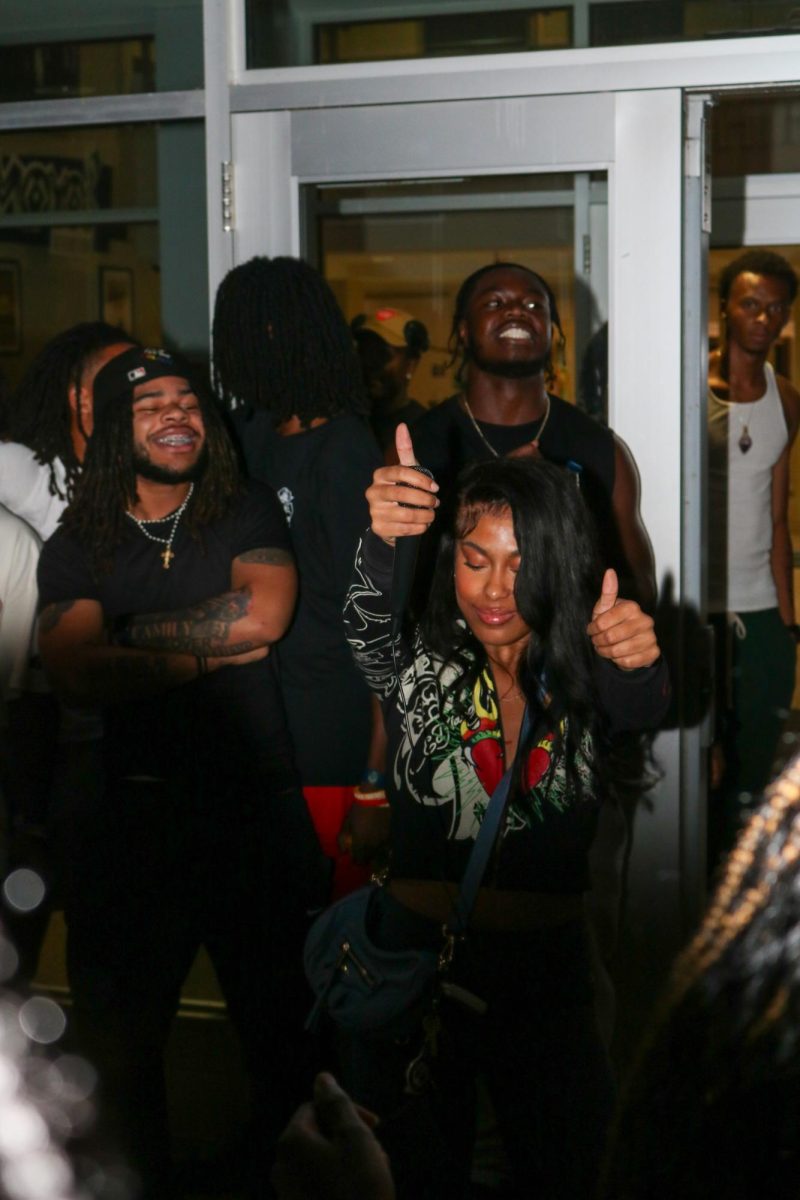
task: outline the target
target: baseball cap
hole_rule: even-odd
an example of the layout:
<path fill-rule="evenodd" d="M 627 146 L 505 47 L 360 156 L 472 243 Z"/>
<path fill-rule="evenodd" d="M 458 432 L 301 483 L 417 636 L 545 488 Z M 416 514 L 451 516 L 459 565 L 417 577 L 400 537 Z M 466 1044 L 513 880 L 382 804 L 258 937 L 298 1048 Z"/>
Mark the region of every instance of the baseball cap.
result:
<path fill-rule="evenodd" d="M 99 370 L 93 381 L 93 403 L 95 420 L 108 405 L 117 401 L 132 401 L 134 388 L 141 383 L 163 377 L 175 376 L 193 381 L 190 363 L 178 356 L 159 348 L 144 348 L 134 346 L 111 359 Z"/>
<path fill-rule="evenodd" d="M 352 332 L 356 333 L 365 330 L 375 333 L 391 346 L 410 349 L 416 353 L 422 353 L 429 348 L 429 337 L 425 325 L 408 312 L 390 307 L 380 307 L 369 313 L 360 314 L 351 323 Z"/>

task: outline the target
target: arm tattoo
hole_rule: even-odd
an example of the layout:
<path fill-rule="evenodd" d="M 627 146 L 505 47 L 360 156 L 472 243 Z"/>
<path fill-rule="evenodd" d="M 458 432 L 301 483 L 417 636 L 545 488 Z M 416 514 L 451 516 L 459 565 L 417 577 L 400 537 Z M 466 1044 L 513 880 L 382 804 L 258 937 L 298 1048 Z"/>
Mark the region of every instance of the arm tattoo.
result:
<path fill-rule="evenodd" d="M 58 624 L 62 616 L 72 608 L 76 602 L 75 600 L 66 600 L 64 601 L 51 603 L 44 608 L 40 614 L 39 623 L 40 632 L 47 633 L 52 632 Z"/>
<path fill-rule="evenodd" d="M 242 563 L 254 563 L 275 566 L 290 566 L 294 564 L 294 560 L 290 552 L 279 548 L 265 547 L 247 551 L 237 557 L 234 561 Z"/>
<path fill-rule="evenodd" d="M 229 641 L 232 626 L 248 614 L 252 601 L 252 594 L 249 585 L 207 600 L 181 612 L 165 612 L 132 617 L 121 641 L 127 646 L 203 656 L 232 656 L 254 649 L 259 643 L 241 640 L 234 642 Z"/>

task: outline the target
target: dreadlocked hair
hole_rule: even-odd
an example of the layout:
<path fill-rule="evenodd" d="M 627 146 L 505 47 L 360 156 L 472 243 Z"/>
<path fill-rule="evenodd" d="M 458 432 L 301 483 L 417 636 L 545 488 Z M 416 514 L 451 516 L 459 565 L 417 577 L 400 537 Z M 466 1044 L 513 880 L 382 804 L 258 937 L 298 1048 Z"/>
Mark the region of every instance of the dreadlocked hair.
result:
<path fill-rule="evenodd" d="M 448 344 L 451 356 L 446 367 L 456 366 L 455 379 L 459 386 L 463 386 L 470 357 L 468 348 L 463 342 L 460 335 L 460 324 L 465 318 L 470 301 L 477 285 L 484 276 L 496 270 L 513 270 L 524 274 L 535 280 L 545 293 L 548 301 L 551 323 L 560 335 L 562 344 L 566 346 L 566 337 L 563 330 L 555 294 L 549 284 L 536 272 L 518 263 L 502 261 L 497 261 L 478 269 L 463 281 L 457 293 Z M 554 383 L 556 374 L 550 350 L 543 369 L 548 387 Z"/>
<path fill-rule="evenodd" d="M 66 469 L 66 499 L 72 498 L 81 466 L 74 450 L 70 427 L 69 393 L 73 389 L 79 394 L 85 373 L 91 369 L 99 352 L 113 345 L 134 345 L 138 343 L 121 329 L 102 322 L 84 322 L 71 327 L 48 342 L 30 365 L 11 398 L 8 434 L 10 440 L 27 446 L 34 454 L 37 461 L 50 468 L 50 493 L 60 495 L 53 467 L 54 460 L 59 459 Z"/>
<path fill-rule="evenodd" d="M 795 1197 L 800 1166 L 800 755 L 767 791 L 763 804 L 750 819 L 725 863 L 699 930 L 677 962 L 651 1030 L 642 1047 L 616 1127 L 603 1195 L 618 1200 L 647 1195 L 656 1199 L 679 1196 Z M 664 1130 L 669 1130 L 670 1153 L 663 1155 Z"/>
<path fill-rule="evenodd" d="M 532 747 L 542 709 L 541 692 L 543 682 L 557 719 L 564 718 L 562 743 L 567 780 L 579 799 L 584 791 L 581 761 L 597 776 L 600 767 L 589 747 L 595 745 L 601 732 L 594 678 L 594 652 L 586 631 L 602 578 L 593 521 L 569 472 L 545 460 L 501 459 L 471 465 L 460 474 L 453 515 L 440 543 L 432 590 L 420 628 L 425 645 L 456 670 L 447 692 L 454 697 L 473 687 L 488 663 L 486 651 L 461 617 L 455 592 L 454 573 L 458 540 L 467 537 L 484 515 L 500 516 L 511 513 L 520 560 L 514 591 L 517 610 L 532 632 L 519 667 L 519 681 L 531 713 L 530 731 L 518 759 L 521 772 Z"/>
<path fill-rule="evenodd" d="M 88 549 L 96 575 L 111 571 L 114 550 L 122 541 L 129 525 L 125 514 L 137 501 L 136 474 L 133 461 L 133 427 L 131 402 L 123 400 L 107 405 L 97 418 L 73 498 L 62 519 L 63 526 Z M 243 489 L 243 482 L 236 454 L 222 417 L 208 393 L 193 381 L 205 428 L 205 467 L 195 486 L 185 514 L 185 527 L 201 543 L 203 528 L 224 516 Z"/>
<path fill-rule="evenodd" d="M 275 426 L 296 415 L 304 427 L 317 417 L 330 417 L 343 412 L 365 416 L 369 410 L 360 367 L 351 332 L 329 285 L 311 265 L 292 257 L 256 257 L 230 271 L 220 285 L 216 298 L 212 329 L 215 387 L 227 409 L 241 404 L 270 412 Z"/>

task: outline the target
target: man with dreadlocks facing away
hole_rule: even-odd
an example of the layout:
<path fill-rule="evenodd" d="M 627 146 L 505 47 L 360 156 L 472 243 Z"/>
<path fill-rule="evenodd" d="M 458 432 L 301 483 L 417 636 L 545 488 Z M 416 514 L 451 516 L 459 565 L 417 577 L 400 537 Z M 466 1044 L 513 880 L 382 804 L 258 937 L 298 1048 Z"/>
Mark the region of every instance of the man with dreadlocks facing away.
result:
<path fill-rule="evenodd" d="M 8 441 L 0 444 L 0 502 L 31 525 L 42 540 L 46 540 L 54 531 L 76 483 L 93 423 L 92 386 L 97 372 L 106 363 L 136 342 L 121 330 L 101 322 L 85 322 L 69 328 L 49 341 L 31 364 L 9 403 Z"/>
<path fill-rule="evenodd" d="M 220 417 L 193 380 L 190 367 L 165 351 L 133 348 L 108 363 L 95 378 L 94 430 L 74 497 L 61 527 L 44 548 L 39 571 L 41 653 L 55 688 L 73 702 L 104 706 L 106 791 L 89 821 L 73 833 L 65 909 L 68 927 L 68 962 L 78 1033 L 103 1076 L 107 1104 L 148 1197 L 164 1195 L 169 1183 L 162 1054 L 183 981 L 201 944 L 207 947 L 243 1045 L 253 1085 L 258 1145 L 264 1155 L 286 1116 L 302 1061 L 298 1045 L 305 1003 L 297 963 L 317 850 L 295 774 L 269 649 L 288 627 L 296 596 L 296 574 L 280 505 L 263 485 L 244 485 Z"/>
<path fill-rule="evenodd" d="M 356 804 L 348 821 L 359 853 L 359 836 L 368 826 L 372 840 L 385 836 L 388 810 L 383 792 L 382 759 L 380 716 L 354 663 L 345 639 L 342 612 L 356 546 L 369 518 L 364 493 L 382 459 L 366 421 L 368 406 L 351 333 L 328 284 L 314 268 L 298 259 L 257 257 L 231 270 L 217 293 L 213 326 L 214 365 L 217 388 L 228 406 L 237 405 L 234 415 L 250 474 L 275 488 L 290 525 L 300 580 L 300 598 L 292 625 L 276 652 L 289 726 L 306 798 L 324 851 L 336 861 L 333 889 L 336 894 L 364 879 L 347 854 L 337 854 L 337 840 L 355 794 Z"/>

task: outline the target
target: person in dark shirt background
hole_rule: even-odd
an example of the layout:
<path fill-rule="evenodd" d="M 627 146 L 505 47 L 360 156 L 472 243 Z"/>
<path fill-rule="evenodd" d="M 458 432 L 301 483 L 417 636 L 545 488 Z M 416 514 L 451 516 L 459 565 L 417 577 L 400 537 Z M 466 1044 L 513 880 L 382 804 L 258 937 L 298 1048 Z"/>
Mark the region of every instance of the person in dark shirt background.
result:
<path fill-rule="evenodd" d="M 330 287 L 315 269 L 299 259 L 257 257 L 233 269 L 223 280 L 216 297 L 213 330 L 215 381 L 222 400 L 230 407 L 250 475 L 269 484 L 277 492 L 290 527 L 300 579 L 299 603 L 289 631 L 275 651 L 287 717 L 306 798 L 325 853 L 335 860 L 334 895 L 364 881 L 365 872 L 338 850 L 344 822 L 343 846 L 350 846 L 350 827 L 358 835 L 359 808 L 348 818 L 354 797 L 373 823 L 385 824 L 380 716 L 352 659 L 344 634 L 342 611 L 356 546 L 369 520 L 364 493 L 382 459 L 366 420 L 369 408 L 350 331 Z"/>
<path fill-rule="evenodd" d="M 382 451 L 394 448 L 394 431 L 401 421 L 410 425 L 425 413 L 425 407 L 408 396 L 409 385 L 419 364 L 422 354 L 429 349 L 429 336 L 425 325 L 407 312 L 387 306 L 381 306 L 372 311 L 360 314 L 353 319 L 351 326 L 362 368 L 366 390 L 371 406 L 371 423 Z"/>

